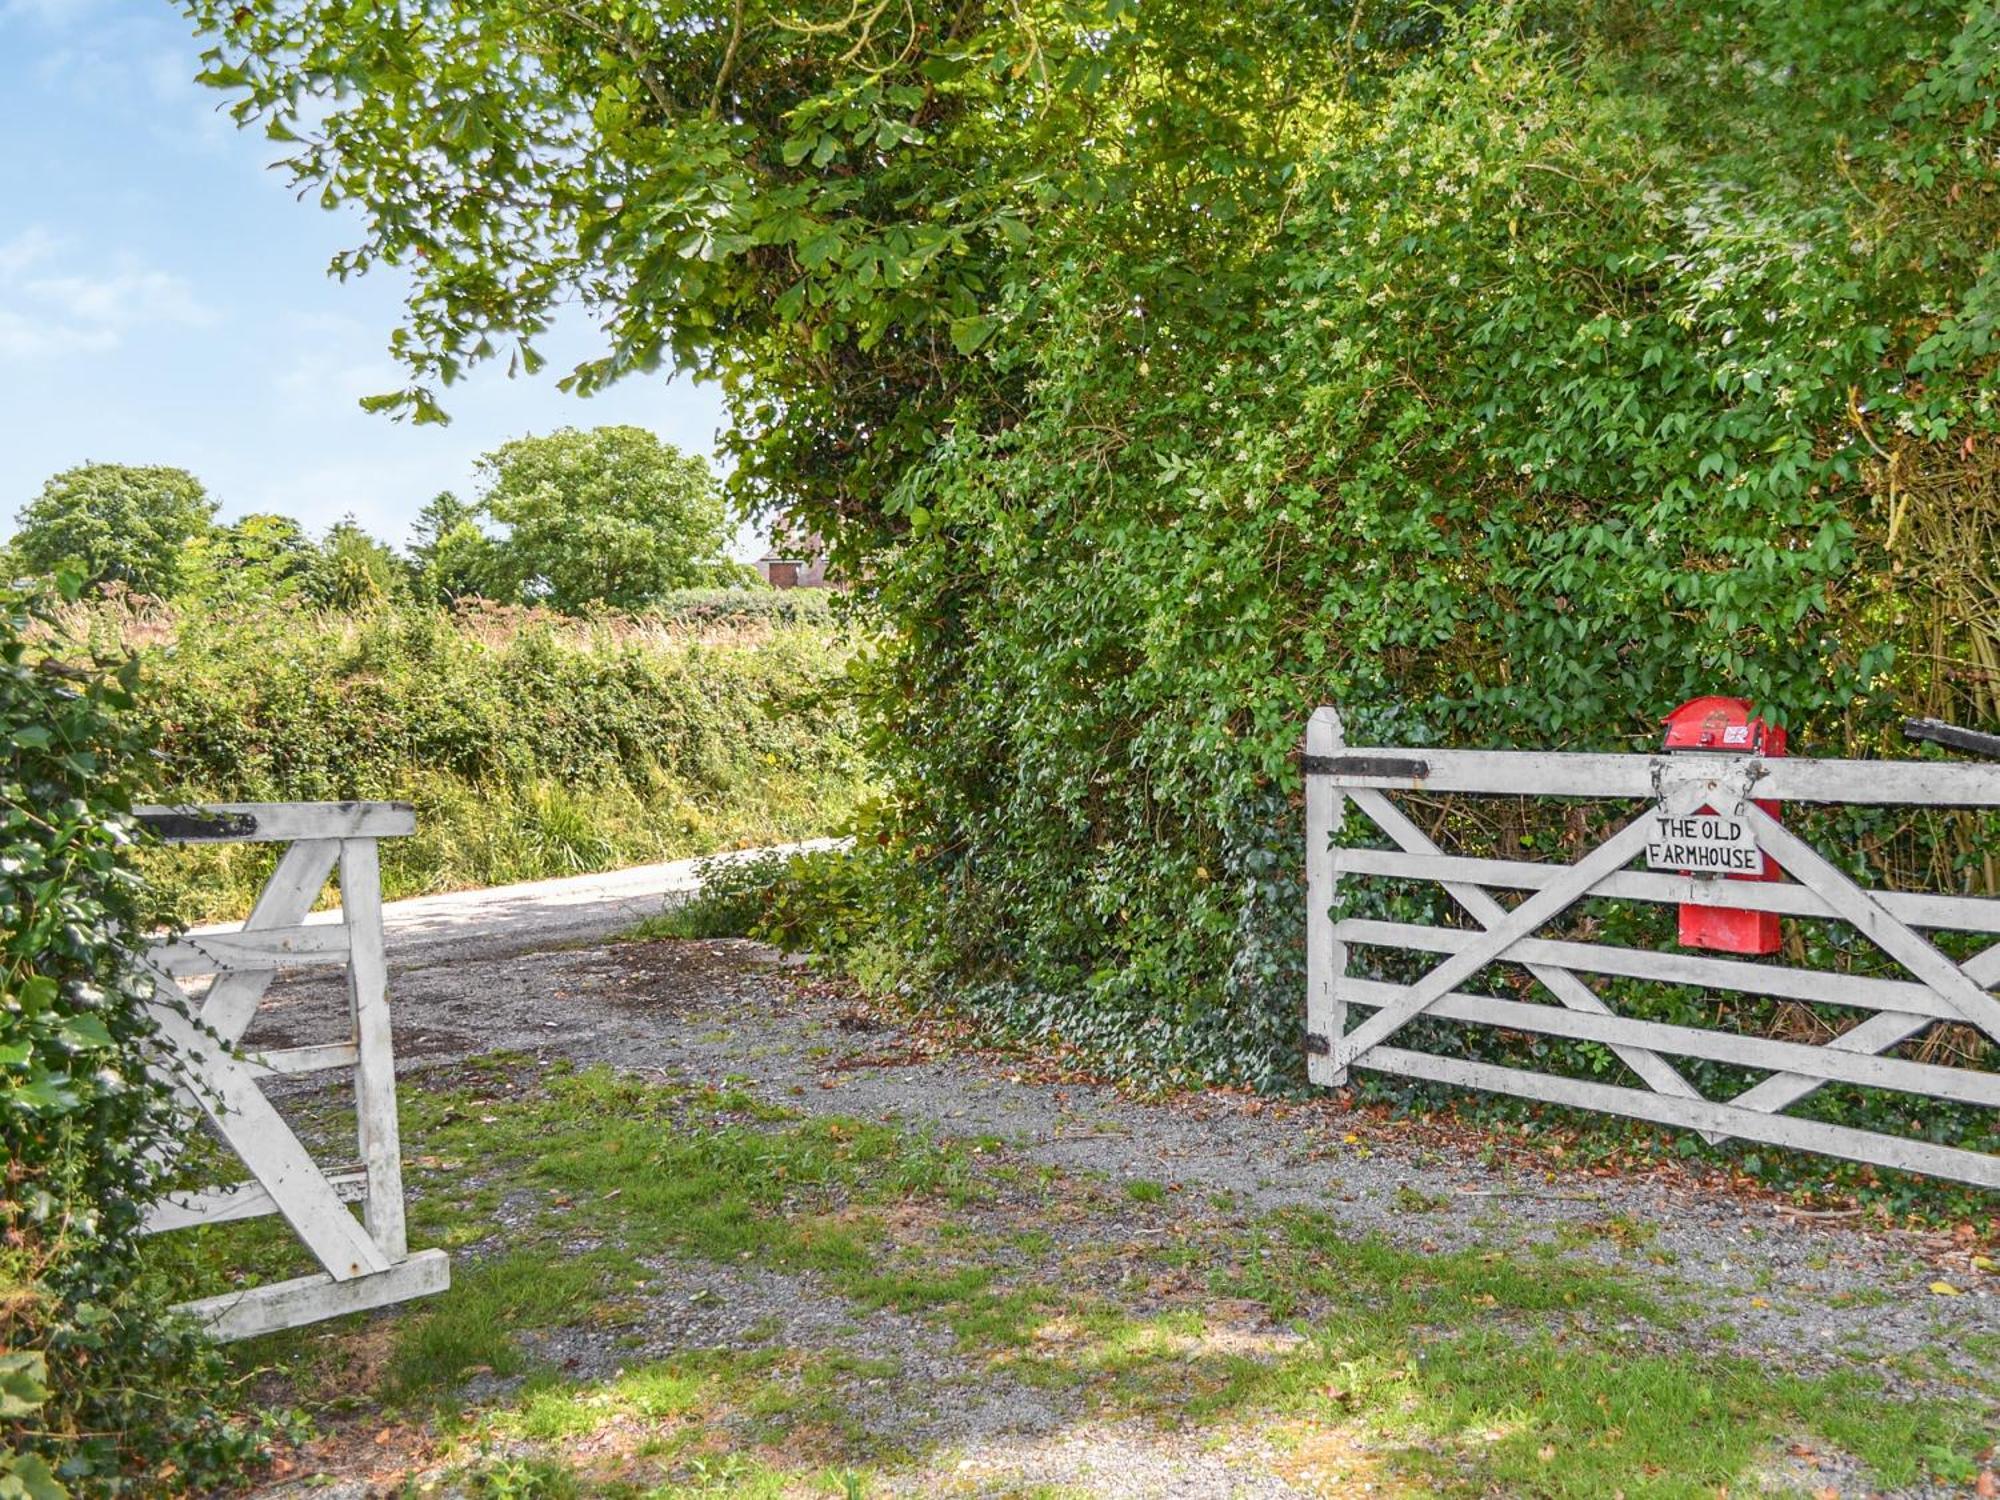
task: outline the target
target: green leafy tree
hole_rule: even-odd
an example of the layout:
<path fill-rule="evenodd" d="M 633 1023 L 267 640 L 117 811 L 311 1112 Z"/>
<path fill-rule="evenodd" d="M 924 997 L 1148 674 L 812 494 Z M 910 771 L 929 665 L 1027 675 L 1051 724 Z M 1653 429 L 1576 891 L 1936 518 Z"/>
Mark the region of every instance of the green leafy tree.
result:
<path fill-rule="evenodd" d="M 519 596 L 567 611 L 598 604 L 621 608 L 640 608 L 672 589 L 718 582 L 726 573 L 727 514 L 705 459 L 681 453 L 642 428 L 621 426 L 559 432 L 512 441 L 478 461 L 484 481 L 481 510 L 507 529 L 496 545 L 497 577 L 509 581 Z"/>
<path fill-rule="evenodd" d="M 227 526 L 216 528 L 189 544 L 182 571 L 182 590 L 189 595 L 213 603 L 246 604 L 262 601 L 280 602 L 300 597 L 308 585 L 319 551 L 299 523 L 288 516 L 254 512 Z"/>
<path fill-rule="evenodd" d="M 505 578 L 497 544 L 480 524 L 480 509 L 445 490 L 426 503 L 413 524 L 410 554 L 412 587 L 419 597 L 446 605 L 463 598 L 494 597 L 515 591 Z"/>
<path fill-rule="evenodd" d="M 802 507 L 809 528 L 848 547 L 902 526 L 881 504 L 900 470 L 953 426 L 1003 420 L 1021 394 L 1005 352 L 1033 346 L 1039 247 L 1060 258 L 1144 244 L 1149 304 L 1233 292 L 1213 277 L 1282 207 L 1294 139 L 1329 106 L 1312 88 L 1373 65 L 1350 4 L 1237 6 L 1214 0 L 1028 0 L 1017 4 L 924 0 L 885 9 L 819 0 L 682 0 L 549 6 L 538 0 L 421 0 L 410 7 L 355 7 L 343 0 L 189 0 L 187 11 L 209 39 L 204 80 L 235 95 L 234 113 L 284 143 L 297 187 L 365 214 L 365 239 L 334 264 L 343 276 L 387 261 L 413 276 L 408 319 L 393 341 L 412 382 L 370 404 L 439 420 L 443 390 L 481 360 L 539 369 L 538 339 L 559 306 L 578 300 L 594 309 L 608 345 L 565 381 L 586 394 L 622 376 L 677 365 L 721 378 L 731 401 L 732 486 L 753 501 Z M 1370 17 L 1370 46 L 1392 51 L 1436 24 L 1431 7 Z"/>
<path fill-rule="evenodd" d="M 371 536 L 350 516 L 332 526 L 321 541 L 303 579 L 304 596 L 319 607 L 340 612 L 363 612 L 403 597 L 407 586 L 405 570 L 388 544 Z"/>
<path fill-rule="evenodd" d="M 188 545 L 208 533 L 216 508 L 196 476 L 178 468 L 94 463 L 72 468 L 52 477 L 18 515 L 14 549 L 29 571 L 50 574 L 61 568 L 79 573 L 89 583 L 117 582 L 143 593 L 167 596 L 179 587 Z"/>
<path fill-rule="evenodd" d="M 424 505 L 412 523 L 408 553 L 415 568 L 420 572 L 430 564 L 442 539 L 466 522 L 477 524 L 478 507 L 462 500 L 451 490 L 440 492 Z"/>

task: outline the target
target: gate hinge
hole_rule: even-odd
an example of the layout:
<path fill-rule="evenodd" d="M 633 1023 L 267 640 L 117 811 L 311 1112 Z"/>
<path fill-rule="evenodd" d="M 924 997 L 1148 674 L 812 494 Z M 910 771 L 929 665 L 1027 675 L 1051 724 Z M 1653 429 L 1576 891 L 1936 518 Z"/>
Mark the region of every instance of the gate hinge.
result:
<path fill-rule="evenodd" d="M 253 837 L 258 832 L 259 822 L 252 814 L 230 813 L 195 808 L 185 811 L 172 809 L 137 813 L 134 819 L 160 840 L 172 842 L 237 841 Z"/>
<path fill-rule="evenodd" d="M 1301 769 L 1308 775 L 1337 775 L 1420 781 L 1428 779 L 1430 768 L 1428 761 L 1416 758 L 1359 754 L 1317 755 L 1308 754 L 1301 757 Z"/>

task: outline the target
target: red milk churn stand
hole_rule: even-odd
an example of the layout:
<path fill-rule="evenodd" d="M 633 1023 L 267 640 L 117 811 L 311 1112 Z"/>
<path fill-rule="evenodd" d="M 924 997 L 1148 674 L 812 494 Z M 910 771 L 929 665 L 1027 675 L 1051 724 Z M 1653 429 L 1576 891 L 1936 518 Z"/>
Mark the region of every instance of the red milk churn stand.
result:
<path fill-rule="evenodd" d="M 1693 698 L 1666 715 L 1663 750 L 1675 753 L 1776 757 L 1786 754 L 1786 731 L 1752 714 L 1748 703 L 1738 698 L 1711 695 Z M 1678 938 L 1683 946 L 1752 955 L 1767 955 L 1777 951 L 1781 942 L 1778 914 L 1683 902 L 1679 907 Z M 1780 869 L 1768 856 L 1758 855 L 1762 868 L 1753 872 L 1724 874 L 1724 879 L 1768 882 L 1780 879 Z M 1760 800 L 1755 805 L 1775 818 L 1780 813 L 1776 803 Z M 1703 808 L 1697 816 L 1712 816 L 1728 810 Z"/>

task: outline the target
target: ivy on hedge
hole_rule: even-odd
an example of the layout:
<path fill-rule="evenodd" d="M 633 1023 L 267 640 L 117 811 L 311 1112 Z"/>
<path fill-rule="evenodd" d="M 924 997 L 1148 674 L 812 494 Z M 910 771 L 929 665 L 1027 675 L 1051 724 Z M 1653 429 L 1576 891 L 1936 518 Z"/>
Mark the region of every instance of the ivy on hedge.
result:
<path fill-rule="evenodd" d="M 151 987 L 137 967 L 148 915 L 131 859 L 136 835 L 130 795 L 148 746 L 134 717 L 134 662 L 94 658 L 51 636 L 51 597 L 43 591 L 0 587 L 0 1140 L 6 1165 L 0 1183 L 0 1346 L 11 1351 L 0 1378 L 0 1486 L 12 1483 L 37 1500 L 58 1492 L 155 1494 L 202 1486 L 255 1450 L 253 1435 L 214 1408 L 218 1368 L 208 1344 L 163 1307 L 141 1278 L 136 1239 L 145 1207 L 160 1185 L 152 1152 L 181 1133 L 169 1092 L 145 1070 Z"/>
<path fill-rule="evenodd" d="M 1656 745 L 1660 714 L 1703 690 L 1741 693 L 1790 726 L 1803 754 L 1876 753 L 1900 712 L 1923 703 L 1976 714 L 1970 619 L 1945 615 L 1892 528 L 1912 475 L 1945 471 L 1934 502 L 1984 514 L 1994 503 L 1994 320 L 2000 289 L 2000 167 L 1989 148 L 2000 83 L 1990 6 L 1962 15 L 1894 0 L 1837 8 L 1654 1 L 1609 8 L 1476 7 L 1430 45 L 1290 116 L 1292 156 L 1260 218 L 1234 227 L 1191 275 L 1163 271 L 1155 243 L 1129 250 L 1076 237 L 1037 246 L 1039 276 L 1015 282 L 1011 338 L 988 353 L 1024 391 L 1003 422 L 967 409 L 887 501 L 908 532 L 870 574 L 901 635 L 868 682 L 898 794 L 887 812 L 922 894 L 919 944 L 988 989 L 1011 1025 L 1093 1039 L 1121 1067 L 1276 1083 L 1296 1077 L 1298 846 L 1296 746 L 1312 706 L 1340 703 L 1357 742 L 1635 749 Z M 1884 814 L 1836 830 L 1870 868 L 1978 886 L 1985 829 L 1907 828 Z M 1470 842 L 1564 840 L 1560 816 L 1487 829 L 1460 808 L 1453 831 Z"/>

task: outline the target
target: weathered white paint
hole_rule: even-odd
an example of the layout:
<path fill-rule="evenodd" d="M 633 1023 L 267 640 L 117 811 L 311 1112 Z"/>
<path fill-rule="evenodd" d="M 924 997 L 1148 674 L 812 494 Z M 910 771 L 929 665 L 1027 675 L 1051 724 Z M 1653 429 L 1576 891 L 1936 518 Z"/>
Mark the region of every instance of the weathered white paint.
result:
<path fill-rule="evenodd" d="M 195 805 L 143 805 L 133 810 L 141 818 L 186 815 L 216 820 L 220 829 L 224 820 L 244 820 L 251 825 L 243 830 L 171 839 L 175 842 L 292 842 L 311 839 L 371 838 L 405 836 L 415 832 L 414 808 L 404 802 L 345 802 L 249 803 L 206 803 Z"/>
<path fill-rule="evenodd" d="M 188 938 L 154 948 L 149 956 L 154 967 L 174 978 L 247 971 L 268 974 L 281 967 L 348 963 L 350 935 L 344 926 L 291 926 L 260 929 L 245 928 L 233 933 Z"/>
<path fill-rule="evenodd" d="M 331 1276 L 338 1281 L 386 1268 L 390 1259 L 340 1203 L 302 1144 L 263 1093 L 243 1061 L 189 1023 L 165 994 L 152 1011 L 162 1037 L 173 1053 L 172 1065 L 225 1144 L 267 1190 L 282 1215 Z"/>
<path fill-rule="evenodd" d="M 369 1183 L 365 1217 L 370 1234 L 391 1259 L 401 1259 L 407 1252 L 400 1166 L 399 1131 L 383 937 L 377 847 L 373 840 L 345 840 L 340 861 L 343 911 L 355 942 L 348 972 L 357 1061 L 354 1076 L 359 1144 Z"/>
<path fill-rule="evenodd" d="M 1306 788 L 1306 864 L 1309 905 L 1316 911 L 1327 912 L 1335 898 L 1339 876 L 1339 838 L 1346 798 L 1323 778 L 1312 778 Z M 1322 922 L 1309 925 L 1307 940 L 1308 996 L 1308 1030 L 1322 1037 L 1338 1037 L 1345 1031 L 1345 1012 L 1339 988 L 1348 957 L 1331 924 Z M 1308 755 L 1330 755 L 1344 743 L 1337 713 L 1322 707 L 1309 720 L 1306 739 Z M 1315 1082 L 1336 1087 L 1346 1081 L 1346 1073 L 1330 1056 L 1316 1055 L 1309 1058 L 1309 1070 Z"/>
<path fill-rule="evenodd" d="M 1841 1081 L 2000 1108 L 2000 1074 L 1758 1037 L 1619 1016 L 1611 1013 L 1592 1014 L 1454 990 L 1427 1008 L 1427 1016 L 1558 1037 L 1667 1052 L 1783 1072 L 1797 1072 L 1822 1080 Z M 1372 1008 L 1390 1003 L 1402 993 L 1401 985 L 1351 978 L 1347 983 L 1349 1005 Z M 1732 1102 L 1739 1108 L 1749 1107 L 1741 1096 Z"/>
<path fill-rule="evenodd" d="M 1590 895 L 1665 904 L 1692 904 L 1774 912 L 1784 915 L 1837 918 L 1841 915 L 1813 890 L 1803 885 L 1732 882 L 1622 870 L 1607 877 L 1592 888 Z M 1461 881 L 1498 889 L 1538 890 L 1566 867 L 1560 864 L 1513 861 L 1365 848 L 1346 848 L 1340 854 L 1343 872 L 1430 881 Z M 2000 899 L 1882 891 L 1873 894 L 1886 909 L 1910 926 L 2000 933 Z"/>
<path fill-rule="evenodd" d="M 150 1210 L 148 1233 L 279 1213 L 319 1261 L 324 1273 L 186 1305 L 219 1338 L 245 1337 L 444 1289 L 450 1279 L 444 1251 L 409 1253 L 407 1249 L 376 837 L 411 830 L 409 810 L 397 804 L 236 804 L 175 811 L 243 817 L 238 836 L 261 841 L 295 836 L 241 929 L 205 931 L 153 949 L 157 999 L 153 1008 L 163 1046 L 155 1065 L 251 1173 L 248 1181 L 173 1196 Z M 237 1048 L 277 970 L 309 963 L 343 963 L 349 976 L 349 1036 L 252 1055 Z M 260 1089 L 265 1077 L 351 1068 L 357 1107 L 359 1166 L 321 1168 Z M 342 904 L 338 923 L 305 920 L 336 865 L 340 873 Z M 176 976 L 218 974 L 192 1017 Z M 359 1221 L 346 1204 L 357 1198 L 364 1206 Z M 204 832 L 182 842 L 216 842 Z"/>
<path fill-rule="evenodd" d="M 308 914 L 338 859 L 340 843 L 333 839 L 314 839 L 297 842 L 287 848 L 240 930 L 246 933 L 296 926 Z M 240 1039 L 276 972 L 268 969 L 231 972 L 217 978 L 202 1002 L 200 1022 L 232 1044 Z M 195 940 L 205 942 L 219 935 L 205 932 Z"/>
<path fill-rule="evenodd" d="M 1626 948 L 1612 945 L 1559 940 L 1526 939 L 1516 944 L 1508 955 L 1509 961 L 1536 961 L 1575 970 L 1797 1000 L 1912 1013 L 1933 1019 L 1956 1020 L 1959 1012 L 1922 984 L 1736 960 Z M 1455 954 L 1470 946 L 1480 935 L 1465 930 L 1369 919 L 1353 919 L 1336 925 L 1336 934 L 1347 943 Z"/>
<path fill-rule="evenodd" d="M 278 1206 L 263 1185 L 254 1180 L 182 1194 L 173 1194 L 150 1207 L 144 1222 L 145 1233 L 159 1233 L 175 1229 L 261 1217 L 278 1212 Z M 343 1169 L 321 1168 L 322 1175 L 342 1202 L 358 1201 L 366 1195 L 366 1172 L 358 1167 Z"/>
<path fill-rule="evenodd" d="M 1423 776 L 1333 772 L 1326 777 L 1334 787 L 1410 791 L 1573 796 L 1620 799 L 1653 799 L 1661 784 L 1689 774 L 1695 761 L 1719 779 L 1747 770 L 1746 794 L 1761 800 L 1940 806 L 2000 806 L 2000 765 L 1915 761 L 1876 761 L 1683 754 L 1622 755 L 1524 751 L 1475 751 L 1397 747 L 1372 747 L 1349 753 L 1422 763 Z"/>
<path fill-rule="evenodd" d="M 1577 966 L 1532 962 L 1524 942 L 1513 945 L 1512 955 L 1523 958 L 1530 973 L 1567 1007 L 1604 1016 L 1610 1013 L 1602 999 L 1569 969 Z M 1357 791 L 1351 796 L 1378 826 L 1405 849 L 1437 852 L 1435 844 L 1379 791 Z M 1697 1091 L 1664 1059 L 1646 1049 L 1621 1046 L 1614 1049 L 1622 1061 L 1657 1091 L 1698 1098 Z M 1446 880 L 1444 890 L 1488 930 L 1505 917 L 1507 909 L 1475 884 Z M 1336 938 L 1344 937 L 1347 923 L 1335 927 Z"/>
<path fill-rule="evenodd" d="M 1409 987 L 1402 998 L 1382 1009 L 1334 1047 L 1336 1065 L 1349 1066 L 1359 1053 L 1383 1041 L 1421 1013 L 1430 1002 L 1506 953 L 1515 944 L 1582 897 L 1601 876 L 1627 862 L 1643 847 L 1651 824 L 1649 815 L 1633 819 L 1585 858 L 1509 912 L 1506 917 Z M 1703 792 L 1697 787 L 1682 787 L 1667 797 L 1667 807 L 1680 812 L 1697 805 Z"/>
<path fill-rule="evenodd" d="M 2000 1189 L 2000 1157 L 1833 1124 L 1747 1110 L 1732 1104 L 1674 1098 L 1623 1086 L 1555 1076 L 1386 1046 L 1355 1063 L 1405 1076 L 1615 1114 L 1662 1124 L 1773 1144 Z"/>
<path fill-rule="evenodd" d="M 182 1310 L 206 1326 L 212 1337 L 225 1341 L 252 1337 L 349 1313 L 373 1309 L 448 1290 L 451 1281 L 446 1251 L 434 1249 L 418 1252 L 377 1275 L 338 1283 L 321 1274 L 255 1287 L 184 1304 Z"/>

